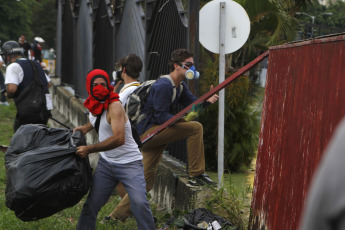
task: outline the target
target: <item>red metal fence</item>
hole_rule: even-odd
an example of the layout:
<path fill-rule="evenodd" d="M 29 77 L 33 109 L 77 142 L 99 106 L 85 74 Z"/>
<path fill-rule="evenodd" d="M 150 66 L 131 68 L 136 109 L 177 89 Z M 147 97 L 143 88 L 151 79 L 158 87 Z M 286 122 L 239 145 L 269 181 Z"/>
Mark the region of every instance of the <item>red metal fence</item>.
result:
<path fill-rule="evenodd" d="M 259 144 L 252 204 L 252 212 L 249 229 L 268 229 L 272 230 L 297 229 L 303 209 L 308 187 L 319 160 L 330 138 L 338 123 L 345 114 L 345 34 L 341 35 L 318 38 L 311 40 L 273 47 L 269 51 L 269 63 Z"/>

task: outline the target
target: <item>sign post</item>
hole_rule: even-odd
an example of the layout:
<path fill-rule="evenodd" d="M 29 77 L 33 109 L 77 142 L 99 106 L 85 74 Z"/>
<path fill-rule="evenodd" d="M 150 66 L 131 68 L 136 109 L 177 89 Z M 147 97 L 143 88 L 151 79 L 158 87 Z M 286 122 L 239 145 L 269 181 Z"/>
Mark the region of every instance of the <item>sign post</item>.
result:
<path fill-rule="evenodd" d="M 213 0 L 205 5 L 200 11 L 199 35 L 200 41 L 205 48 L 214 53 L 219 53 L 219 84 L 225 81 L 225 54 L 234 52 L 243 46 L 248 38 L 250 30 L 250 20 L 245 10 L 237 3 L 231 0 Z M 224 121 L 225 101 L 225 90 L 221 90 L 219 93 L 219 105 L 218 128 L 218 186 L 221 188 L 224 169 L 224 127 L 225 119 Z"/>
<path fill-rule="evenodd" d="M 224 184 L 222 179 L 224 170 L 224 126 L 225 120 L 224 122 L 225 100 L 225 90 L 221 90 L 219 93 L 219 105 L 218 128 L 218 186 L 220 187 Z M 226 2 L 220 2 L 220 12 L 219 35 L 219 84 L 225 80 L 225 42 L 226 20 Z"/>

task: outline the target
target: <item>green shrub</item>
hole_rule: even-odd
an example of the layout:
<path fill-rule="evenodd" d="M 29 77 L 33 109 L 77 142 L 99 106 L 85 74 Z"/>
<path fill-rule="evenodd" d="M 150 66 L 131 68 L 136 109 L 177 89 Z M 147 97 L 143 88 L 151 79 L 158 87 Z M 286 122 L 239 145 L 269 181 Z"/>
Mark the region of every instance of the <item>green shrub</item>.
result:
<path fill-rule="evenodd" d="M 242 75 L 225 88 L 225 105 L 224 144 L 224 159 L 225 169 L 233 171 L 238 171 L 242 165 L 249 166 L 256 153 L 259 135 L 261 109 L 257 110 L 258 98 L 256 95 L 260 92 L 258 89 L 259 86 L 252 83 L 248 76 Z M 207 170 L 213 171 L 217 169 L 218 127 L 218 103 L 208 106 L 207 111 L 201 115 L 199 119 L 204 127 L 204 135 L 205 157 L 207 164 Z M 209 85 L 218 85 L 218 55 L 209 56 L 203 55 L 208 57 L 203 61 L 204 65 L 201 69 L 203 72 L 203 77 L 201 81 L 201 91 L 204 93 L 209 90 Z M 232 75 L 227 71 L 226 78 Z"/>

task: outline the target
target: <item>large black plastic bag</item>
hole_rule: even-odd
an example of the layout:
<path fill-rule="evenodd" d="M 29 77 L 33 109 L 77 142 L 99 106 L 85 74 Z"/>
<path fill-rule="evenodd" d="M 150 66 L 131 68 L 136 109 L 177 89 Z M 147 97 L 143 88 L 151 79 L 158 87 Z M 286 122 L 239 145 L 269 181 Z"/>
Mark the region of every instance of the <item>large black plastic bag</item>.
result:
<path fill-rule="evenodd" d="M 10 145 L 5 155 L 5 163 L 7 176 L 6 195 L 6 206 L 15 212 L 16 216 L 23 221 L 33 221 L 50 216 L 66 208 L 71 207 L 78 203 L 88 191 L 91 185 L 92 179 L 92 173 L 88 158 L 81 159 L 75 154 L 77 146 L 86 144 L 85 137 L 81 132 L 69 130 L 53 128 L 48 128 L 43 125 L 36 125 L 30 124 L 21 126 L 17 131 L 11 140 Z"/>

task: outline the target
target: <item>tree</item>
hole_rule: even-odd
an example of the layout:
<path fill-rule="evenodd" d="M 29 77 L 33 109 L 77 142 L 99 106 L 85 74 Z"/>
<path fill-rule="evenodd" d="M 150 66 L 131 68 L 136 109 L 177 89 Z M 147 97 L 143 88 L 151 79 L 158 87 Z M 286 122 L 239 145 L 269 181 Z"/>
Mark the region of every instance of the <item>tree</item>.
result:
<path fill-rule="evenodd" d="M 327 12 L 331 12 L 334 14 L 331 16 L 326 18 L 326 24 L 327 26 L 336 27 L 342 29 L 343 33 L 345 30 L 345 2 L 341 1 L 338 1 L 334 4 L 332 4 L 328 7 Z"/>
<path fill-rule="evenodd" d="M 56 27 L 57 19 L 56 0 L 44 0 L 46 1 L 41 1 L 41 3 L 40 4 L 36 4 L 33 10 L 34 10 L 35 14 L 33 15 L 32 22 L 32 31 L 34 36 L 38 36 L 43 38 L 45 40 L 44 47 L 46 48 L 50 48 L 55 47 L 56 39 Z"/>
<path fill-rule="evenodd" d="M 27 37 L 31 37 L 31 18 L 33 13 L 32 11 L 32 7 L 36 2 L 33 0 L 18 1 L 0 0 L 0 39 L 3 43 L 8 40 L 15 40 L 17 41 L 20 35 L 25 34 Z"/>
<path fill-rule="evenodd" d="M 56 5 L 56 0 L 47 0 L 43 1 L 35 0 L 16 0 L 0 0 L 0 39 L 3 43 L 8 40 L 13 40 L 17 41 L 20 35 L 25 35 L 28 41 L 32 41 L 35 36 L 43 37 L 46 42 L 44 45 L 48 48 L 55 47 L 56 33 L 56 20 L 57 16 Z"/>
<path fill-rule="evenodd" d="M 300 30 L 306 33 L 305 37 L 310 37 L 311 29 L 313 29 L 314 36 L 318 36 L 336 33 L 345 32 L 345 2 L 339 1 L 332 3 L 327 7 L 318 3 L 318 1 L 314 1 L 306 7 L 302 12 L 311 15 L 307 16 L 303 14 L 295 16 L 299 20 Z M 311 16 L 315 16 L 314 24 L 313 22 Z M 325 12 L 333 14 L 331 15 L 324 15 Z"/>

